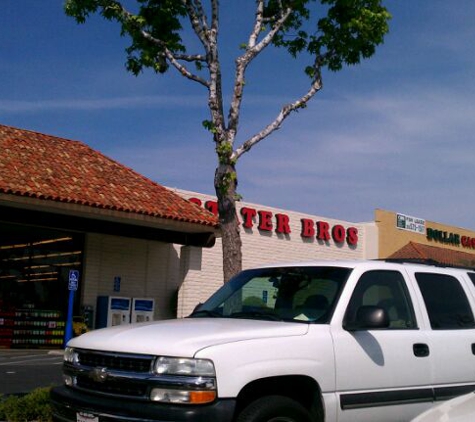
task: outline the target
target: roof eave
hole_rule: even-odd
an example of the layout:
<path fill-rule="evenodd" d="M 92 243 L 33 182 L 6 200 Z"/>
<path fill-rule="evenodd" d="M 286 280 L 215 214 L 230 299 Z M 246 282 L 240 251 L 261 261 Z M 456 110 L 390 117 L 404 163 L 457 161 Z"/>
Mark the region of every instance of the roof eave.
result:
<path fill-rule="evenodd" d="M 130 212 L 120 211 L 70 203 L 66 203 L 16 195 L 0 193 L 0 207 L 6 207 L 14 210 L 54 215 L 69 218 L 69 221 L 95 221 L 108 227 L 130 227 L 127 231 L 132 236 L 133 226 L 141 237 L 149 230 L 157 236 L 161 233 L 164 235 L 164 241 L 185 245 L 209 247 L 214 245 L 215 238 L 221 236 L 218 227 L 204 224 L 200 222 L 189 222 Z M 101 225 L 95 224 L 96 230 L 102 230 Z"/>

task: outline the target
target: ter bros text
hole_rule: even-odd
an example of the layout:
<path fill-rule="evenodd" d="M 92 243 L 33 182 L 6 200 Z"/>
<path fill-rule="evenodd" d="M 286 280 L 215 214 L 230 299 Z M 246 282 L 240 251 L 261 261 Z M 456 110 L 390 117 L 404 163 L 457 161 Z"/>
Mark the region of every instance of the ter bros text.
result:
<path fill-rule="evenodd" d="M 327 221 L 315 221 L 311 219 L 301 218 L 301 237 L 306 239 L 315 238 L 320 241 L 327 242 L 331 240 L 338 244 L 346 242 L 349 246 L 356 246 L 358 242 L 358 230 L 355 226 L 346 228 L 339 224 L 331 226 Z M 242 207 L 240 210 L 242 220 L 242 224 L 245 229 L 251 229 L 257 224 L 258 230 L 268 232 L 275 230 L 276 233 L 285 235 L 291 233 L 290 223 L 290 219 L 288 215 L 279 213 L 274 214 L 270 211 L 258 210 L 248 207 Z M 204 208 L 216 215 L 218 214 L 218 207 L 216 201 L 205 201 Z M 190 201 L 200 206 L 203 205 L 201 200 L 197 198 L 189 198 Z"/>

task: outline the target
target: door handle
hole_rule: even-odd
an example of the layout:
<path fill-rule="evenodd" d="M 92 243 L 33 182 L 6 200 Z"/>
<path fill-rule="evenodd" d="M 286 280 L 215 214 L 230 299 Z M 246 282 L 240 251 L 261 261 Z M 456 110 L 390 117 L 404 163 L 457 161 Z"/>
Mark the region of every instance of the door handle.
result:
<path fill-rule="evenodd" d="M 428 357 L 430 353 L 429 347 L 427 344 L 421 343 L 417 343 L 413 345 L 413 351 L 415 356 L 418 357 Z"/>

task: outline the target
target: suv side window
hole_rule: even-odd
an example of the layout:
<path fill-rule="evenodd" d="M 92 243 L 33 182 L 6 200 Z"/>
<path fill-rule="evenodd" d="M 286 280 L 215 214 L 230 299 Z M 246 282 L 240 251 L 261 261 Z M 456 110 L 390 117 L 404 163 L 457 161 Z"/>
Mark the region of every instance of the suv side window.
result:
<path fill-rule="evenodd" d="M 430 321 L 432 329 L 438 330 L 449 329 L 462 329 L 473 328 L 475 325 L 474 317 L 466 295 L 459 281 L 453 276 L 443 274 L 427 273 L 416 273 L 415 276 L 423 297 Z"/>
<path fill-rule="evenodd" d="M 389 329 L 412 329 L 417 328 L 412 305 L 407 289 L 404 278 L 400 272 L 387 270 L 373 270 L 365 273 L 361 276 L 350 300 L 345 317 L 345 322 L 350 323 L 355 320 L 358 309 L 362 306 L 377 306 L 385 309 L 388 314 L 390 322 Z"/>

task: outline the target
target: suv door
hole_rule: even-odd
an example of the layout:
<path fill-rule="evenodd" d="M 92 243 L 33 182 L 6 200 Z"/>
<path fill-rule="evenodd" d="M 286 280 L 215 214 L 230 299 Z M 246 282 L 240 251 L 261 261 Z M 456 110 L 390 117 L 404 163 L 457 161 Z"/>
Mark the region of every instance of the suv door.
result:
<path fill-rule="evenodd" d="M 345 311 L 344 317 L 331 323 L 336 359 L 336 387 L 339 404 L 339 421 L 355 422 L 372 420 L 397 421 L 407 421 L 427 407 L 432 400 L 431 377 L 431 368 L 428 352 L 428 344 L 425 331 L 420 329 L 409 290 L 413 286 L 408 286 L 402 271 L 389 270 L 369 270 L 359 274 L 358 279 Z M 370 309 L 383 308 L 389 319 L 387 327 L 377 329 L 351 328 L 360 309 Z"/>
<path fill-rule="evenodd" d="M 449 273 L 437 273 L 426 271 L 415 271 L 414 275 L 422 296 L 429 320 L 430 328 L 429 337 L 431 359 L 434 369 L 434 392 L 436 400 L 444 400 L 461 394 L 475 390 L 475 321 L 469 298 L 466 293 L 464 281 Z"/>

